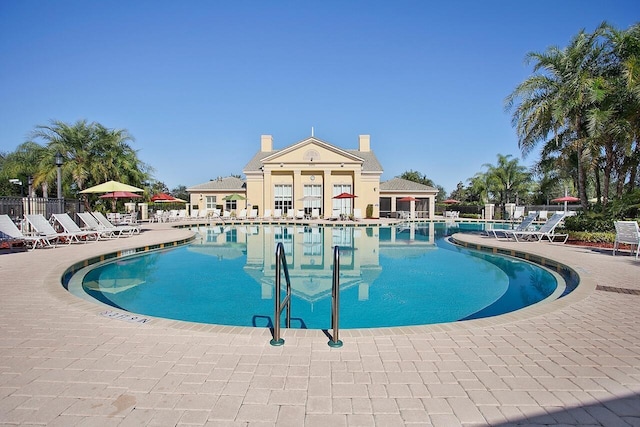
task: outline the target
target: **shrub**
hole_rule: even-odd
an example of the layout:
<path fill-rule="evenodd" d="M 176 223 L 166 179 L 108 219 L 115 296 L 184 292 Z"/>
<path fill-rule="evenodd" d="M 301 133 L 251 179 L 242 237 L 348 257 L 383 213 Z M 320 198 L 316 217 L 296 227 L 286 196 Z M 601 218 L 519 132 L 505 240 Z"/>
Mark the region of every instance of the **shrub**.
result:
<path fill-rule="evenodd" d="M 614 243 L 615 239 L 615 233 L 605 232 L 593 232 L 578 231 L 574 232 L 570 232 L 569 239 L 580 241 L 592 243 Z"/>
<path fill-rule="evenodd" d="M 372 204 L 368 204 L 366 208 L 366 218 L 372 218 L 373 216 L 373 206 Z"/>
<path fill-rule="evenodd" d="M 609 219 L 600 214 L 581 214 L 565 218 L 563 228 L 569 231 L 574 232 L 586 231 L 587 232 L 615 232 L 614 224 L 612 219 Z"/>

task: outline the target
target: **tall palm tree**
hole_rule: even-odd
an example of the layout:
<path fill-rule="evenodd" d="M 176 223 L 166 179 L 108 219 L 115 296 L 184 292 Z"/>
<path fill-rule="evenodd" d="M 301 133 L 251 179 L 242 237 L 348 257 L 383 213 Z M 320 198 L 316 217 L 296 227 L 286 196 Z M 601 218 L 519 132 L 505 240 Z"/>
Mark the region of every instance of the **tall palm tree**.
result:
<path fill-rule="evenodd" d="M 539 142 L 547 145 L 549 150 L 557 150 L 565 155 L 569 152 L 575 152 L 578 163 L 578 189 L 582 206 L 587 208 L 586 178 L 587 168 L 590 163 L 588 152 L 587 112 L 591 108 L 592 100 L 591 94 L 594 79 L 598 77 L 599 66 L 603 49 L 597 42 L 604 30 L 603 24 L 592 34 L 581 31 L 570 42 L 569 46 L 563 49 L 552 47 L 541 53 L 532 52 L 527 55 L 528 62 L 534 62 L 534 74 L 519 85 L 506 99 L 506 108 L 513 111 L 512 122 L 516 128 L 522 153 L 526 156 Z"/>

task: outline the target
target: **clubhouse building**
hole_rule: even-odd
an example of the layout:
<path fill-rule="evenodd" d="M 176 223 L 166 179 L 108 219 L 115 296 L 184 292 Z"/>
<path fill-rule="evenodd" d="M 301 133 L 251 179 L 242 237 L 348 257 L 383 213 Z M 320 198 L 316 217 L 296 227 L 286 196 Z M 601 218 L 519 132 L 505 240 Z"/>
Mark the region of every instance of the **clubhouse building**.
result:
<path fill-rule="evenodd" d="M 417 183 L 397 178 L 384 182 L 379 181 L 384 169 L 371 148 L 369 135 L 359 135 L 357 150 L 341 148 L 312 136 L 282 149 L 274 149 L 272 135 L 261 135 L 260 149 L 243 168 L 244 180 L 236 177 L 219 178 L 187 188 L 192 209 L 207 210 L 219 209 L 238 212 L 242 209 L 257 209 L 259 218 L 263 216 L 265 211 L 278 212 L 283 216 L 290 210 L 298 211 L 303 210 L 307 216 L 313 211 L 319 212 L 321 218 L 330 218 L 338 212 L 344 215 L 352 215 L 355 210 L 365 217 L 433 218 L 437 189 Z"/>

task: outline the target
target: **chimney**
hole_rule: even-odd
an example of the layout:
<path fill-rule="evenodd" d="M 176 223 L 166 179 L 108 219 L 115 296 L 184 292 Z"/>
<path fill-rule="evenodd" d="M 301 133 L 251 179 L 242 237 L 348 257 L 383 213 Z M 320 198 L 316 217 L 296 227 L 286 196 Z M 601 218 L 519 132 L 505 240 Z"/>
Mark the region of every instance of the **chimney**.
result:
<path fill-rule="evenodd" d="M 369 152 L 370 150 L 370 135 L 359 135 L 359 151 L 362 152 Z"/>
<path fill-rule="evenodd" d="M 270 135 L 261 135 L 261 152 L 269 152 L 273 151 L 273 137 Z"/>

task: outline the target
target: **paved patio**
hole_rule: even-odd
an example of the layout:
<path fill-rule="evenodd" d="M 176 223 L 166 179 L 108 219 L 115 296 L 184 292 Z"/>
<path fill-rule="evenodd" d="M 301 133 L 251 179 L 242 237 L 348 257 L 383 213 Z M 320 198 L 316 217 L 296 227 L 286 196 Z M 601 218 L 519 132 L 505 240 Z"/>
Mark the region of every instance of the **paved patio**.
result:
<path fill-rule="evenodd" d="M 640 426 L 640 262 L 627 254 L 614 257 L 609 252 L 558 244 L 503 242 L 475 235 L 456 236 L 469 243 L 514 248 L 569 264 L 582 276 L 585 286 L 561 300 L 501 318 L 422 327 L 342 331 L 343 348 L 329 348 L 326 335 L 319 331 L 283 330 L 284 347 L 271 347 L 269 330 L 211 326 L 155 319 L 143 324 L 126 317 L 108 317 L 103 307 L 68 294 L 60 284 L 60 278 L 69 265 L 95 255 L 189 237 L 188 229 L 171 229 L 169 224 L 149 224 L 141 235 L 129 238 L 0 255 L 0 425 L 96 426 L 251 425 L 305 426 L 492 425 L 567 425 Z"/>

